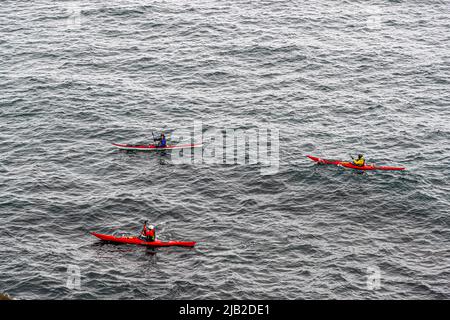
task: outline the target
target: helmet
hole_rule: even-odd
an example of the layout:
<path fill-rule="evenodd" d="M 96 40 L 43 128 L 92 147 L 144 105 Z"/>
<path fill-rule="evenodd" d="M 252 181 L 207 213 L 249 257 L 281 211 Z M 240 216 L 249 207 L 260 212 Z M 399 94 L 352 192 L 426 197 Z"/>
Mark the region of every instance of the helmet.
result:
<path fill-rule="evenodd" d="M 151 230 L 155 228 L 154 225 L 149 225 L 148 228 L 149 229 Z"/>

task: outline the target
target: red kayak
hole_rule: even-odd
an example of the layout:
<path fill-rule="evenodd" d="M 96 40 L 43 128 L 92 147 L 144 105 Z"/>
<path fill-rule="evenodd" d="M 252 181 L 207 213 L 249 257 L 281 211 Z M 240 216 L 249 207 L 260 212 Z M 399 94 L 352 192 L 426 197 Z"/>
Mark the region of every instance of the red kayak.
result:
<path fill-rule="evenodd" d="M 100 239 L 104 241 L 114 242 L 119 243 L 142 245 L 153 247 L 165 247 L 174 246 L 191 247 L 195 247 L 196 242 L 190 241 L 165 241 L 157 240 L 149 242 L 142 240 L 137 237 L 133 236 L 122 236 L 118 237 L 110 235 L 107 235 L 91 232 L 91 234 Z"/>
<path fill-rule="evenodd" d="M 135 150 L 148 151 L 167 150 L 180 149 L 197 148 L 202 147 L 202 144 L 190 144 L 172 145 L 168 145 L 165 147 L 161 147 L 153 145 L 141 145 L 121 144 L 113 143 L 112 145 L 120 149 L 125 150 Z"/>
<path fill-rule="evenodd" d="M 308 155 L 306 156 L 319 164 L 330 164 L 344 167 L 353 169 L 362 170 L 404 170 L 407 168 L 401 167 L 385 166 L 367 165 L 361 166 L 357 166 L 351 163 L 352 162 L 347 162 L 339 160 L 334 160 L 324 159 Z"/>

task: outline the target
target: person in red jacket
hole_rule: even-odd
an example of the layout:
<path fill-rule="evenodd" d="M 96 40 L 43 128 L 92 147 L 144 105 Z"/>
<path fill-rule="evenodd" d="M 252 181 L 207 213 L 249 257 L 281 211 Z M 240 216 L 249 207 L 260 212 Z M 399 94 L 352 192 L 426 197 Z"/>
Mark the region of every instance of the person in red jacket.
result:
<path fill-rule="evenodd" d="M 156 230 L 154 226 L 152 225 L 148 225 L 147 227 L 147 221 L 145 221 L 141 235 L 146 241 L 151 242 L 156 240 Z"/>

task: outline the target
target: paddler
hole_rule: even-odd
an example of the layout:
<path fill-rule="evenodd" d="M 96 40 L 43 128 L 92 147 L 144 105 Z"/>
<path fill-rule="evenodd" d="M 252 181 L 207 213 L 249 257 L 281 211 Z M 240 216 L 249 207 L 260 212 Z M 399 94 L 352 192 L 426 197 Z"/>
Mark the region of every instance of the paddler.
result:
<path fill-rule="evenodd" d="M 159 141 L 158 147 L 166 147 L 167 145 L 166 143 L 166 139 L 164 133 L 161 133 L 160 137 L 159 138 L 155 138 L 154 141 Z"/>
<path fill-rule="evenodd" d="M 160 142 L 159 147 L 166 147 L 166 139 L 164 133 L 161 133 Z"/>
<path fill-rule="evenodd" d="M 143 237 L 146 241 L 150 242 L 155 241 L 156 237 L 156 230 L 154 226 L 152 225 L 148 225 L 147 227 L 147 221 L 145 221 L 144 224 L 143 229 L 141 233 L 141 237 Z"/>
<path fill-rule="evenodd" d="M 361 154 L 359 154 L 357 159 L 354 159 L 352 163 L 356 166 L 358 166 L 363 167 L 365 164 L 365 160 L 363 155 Z"/>

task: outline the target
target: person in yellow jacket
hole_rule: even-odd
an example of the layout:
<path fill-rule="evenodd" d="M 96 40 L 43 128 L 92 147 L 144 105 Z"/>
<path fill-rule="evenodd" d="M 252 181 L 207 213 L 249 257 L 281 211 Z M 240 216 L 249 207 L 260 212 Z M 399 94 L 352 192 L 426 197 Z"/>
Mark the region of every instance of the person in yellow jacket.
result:
<path fill-rule="evenodd" d="M 360 166 L 361 167 L 365 165 L 365 159 L 363 155 L 361 154 L 359 154 L 357 159 L 353 159 L 352 165 L 353 164 L 357 166 Z"/>

